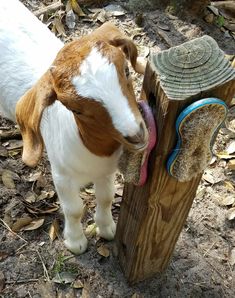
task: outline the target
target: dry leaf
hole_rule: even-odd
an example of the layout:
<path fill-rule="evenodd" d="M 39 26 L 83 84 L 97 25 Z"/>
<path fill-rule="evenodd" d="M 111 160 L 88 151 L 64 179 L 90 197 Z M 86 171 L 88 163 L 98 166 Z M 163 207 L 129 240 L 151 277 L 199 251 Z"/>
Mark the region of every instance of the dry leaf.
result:
<path fill-rule="evenodd" d="M 6 148 L 0 145 L 0 157 L 8 157 L 8 152 Z"/>
<path fill-rule="evenodd" d="M 9 189 L 13 189 L 15 188 L 15 184 L 13 180 L 13 175 L 16 174 L 9 170 L 3 170 L 2 175 L 2 181 L 5 186 Z"/>
<path fill-rule="evenodd" d="M 202 177 L 204 180 L 212 184 L 216 183 L 215 182 L 215 178 L 212 176 L 213 175 L 207 172 L 205 172 Z"/>
<path fill-rule="evenodd" d="M 10 150 L 19 149 L 23 147 L 23 141 L 21 140 L 9 140 L 9 145 L 8 143 L 7 149 Z"/>
<path fill-rule="evenodd" d="M 5 287 L 5 277 L 3 272 L 1 270 L 0 273 L 0 294 Z"/>
<path fill-rule="evenodd" d="M 81 298 L 90 298 L 91 297 L 88 289 L 88 284 L 84 284 L 84 286 L 82 290 L 82 293 Z"/>
<path fill-rule="evenodd" d="M 25 217 L 17 219 L 15 223 L 12 226 L 12 230 L 15 232 L 20 232 L 18 231 L 23 230 L 24 227 L 29 225 L 33 220 L 33 218 L 29 217 Z"/>
<path fill-rule="evenodd" d="M 41 175 L 42 176 L 38 177 L 36 184 L 36 187 L 39 188 L 44 188 L 47 184 L 47 180 L 45 176 Z"/>
<path fill-rule="evenodd" d="M 9 210 L 5 211 L 5 212 L 3 220 L 11 229 L 13 224 L 13 219 L 11 215 L 11 211 Z"/>
<path fill-rule="evenodd" d="M 37 198 L 37 195 L 33 192 L 27 192 L 24 198 L 26 202 L 27 201 L 28 203 L 32 203 L 36 202 Z"/>
<path fill-rule="evenodd" d="M 235 170 L 235 159 L 233 159 L 229 161 L 227 165 L 230 170 Z"/>
<path fill-rule="evenodd" d="M 234 153 L 233 155 L 231 155 L 226 152 L 220 152 L 216 154 L 218 158 L 219 157 L 221 159 L 227 159 L 225 160 L 230 159 L 235 158 L 235 157 Z"/>
<path fill-rule="evenodd" d="M 230 143 L 227 148 L 226 151 L 228 154 L 231 154 L 235 152 L 235 141 L 234 141 L 230 142 Z"/>
<path fill-rule="evenodd" d="M 70 284 L 74 281 L 77 276 L 77 274 L 76 273 L 68 272 L 59 272 L 61 273 L 57 273 L 55 277 L 51 280 L 54 282 L 60 284 Z"/>
<path fill-rule="evenodd" d="M 50 227 L 49 232 L 49 236 L 52 242 L 58 237 L 59 237 L 59 224 L 57 219 L 54 219 Z"/>
<path fill-rule="evenodd" d="M 235 201 L 235 196 L 233 195 L 229 195 L 231 196 L 222 197 L 218 198 L 219 204 L 222 206 L 226 206 L 233 205 L 233 204 Z"/>
<path fill-rule="evenodd" d="M 235 217 L 235 207 L 231 208 L 230 208 L 227 213 L 227 217 L 229 220 L 233 220 Z"/>
<path fill-rule="evenodd" d="M 40 172 L 36 172 L 32 174 L 30 174 L 28 179 L 26 180 L 29 182 L 34 182 L 38 180 L 42 175 L 42 172 L 38 171 Z"/>
<path fill-rule="evenodd" d="M 73 11 L 79 16 L 86 16 L 86 14 L 84 13 L 76 0 L 70 0 L 70 4 Z"/>
<path fill-rule="evenodd" d="M 97 227 L 95 223 L 88 225 L 85 231 L 86 236 L 88 236 L 92 237 L 96 235 L 96 227 Z"/>
<path fill-rule="evenodd" d="M 48 191 L 50 192 L 45 191 L 41 191 L 41 194 L 38 196 L 37 201 L 43 200 L 48 198 L 52 198 L 55 194 L 55 192 L 53 191 Z"/>
<path fill-rule="evenodd" d="M 31 230 L 35 230 L 42 226 L 44 222 L 45 219 L 43 218 L 39 219 L 37 219 L 33 220 L 30 224 L 22 228 L 24 229 L 21 230 L 25 230 L 27 231 Z"/>
<path fill-rule="evenodd" d="M 54 25 L 56 30 L 59 34 L 60 35 L 66 37 L 66 35 L 65 30 L 60 18 L 59 17 L 55 17 L 57 18 L 54 18 L 53 25 Z"/>
<path fill-rule="evenodd" d="M 224 185 L 226 188 L 227 189 L 233 191 L 234 189 L 234 188 L 233 184 L 229 181 L 224 181 Z"/>
<path fill-rule="evenodd" d="M 104 245 L 101 245 L 97 248 L 97 252 L 102 256 L 107 258 L 108 256 L 109 258 L 110 253 L 109 249 Z"/>
<path fill-rule="evenodd" d="M 105 9 L 108 13 L 109 18 L 111 16 L 116 16 L 116 17 L 125 15 L 126 14 L 126 10 L 123 9 L 122 6 L 121 6 L 117 4 L 110 4 L 106 6 L 105 6 L 104 10 Z"/>
<path fill-rule="evenodd" d="M 73 288 L 80 289 L 84 287 L 83 282 L 81 280 L 77 279 L 77 281 L 76 279 L 72 285 Z"/>
<path fill-rule="evenodd" d="M 69 29 L 73 29 L 75 27 L 76 23 L 75 20 L 76 22 L 76 17 L 72 9 L 70 10 L 66 13 L 66 25 L 67 25 Z"/>
<path fill-rule="evenodd" d="M 101 23 L 105 23 L 107 21 L 108 17 L 106 12 L 103 8 L 98 14 L 96 18 L 96 20 L 100 21 Z"/>
<path fill-rule="evenodd" d="M 235 265 L 235 248 L 233 248 L 229 253 L 229 262 L 231 265 L 231 266 Z"/>
<path fill-rule="evenodd" d="M 9 256 L 7 252 L 5 251 L 0 251 L 0 262 L 4 260 Z"/>

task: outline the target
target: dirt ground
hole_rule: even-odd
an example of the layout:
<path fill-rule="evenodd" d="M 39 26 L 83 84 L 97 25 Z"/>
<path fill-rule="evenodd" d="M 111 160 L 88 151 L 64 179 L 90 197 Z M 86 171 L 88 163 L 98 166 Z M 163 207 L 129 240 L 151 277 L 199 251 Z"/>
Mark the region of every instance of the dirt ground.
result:
<path fill-rule="evenodd" d="M 73 255 L 64 247 L 62 238 L 63 220 L 52 181 L 49 164 L 45 154 L 37 169 L 30 169 L 21 162 L 22 142 L 14 124 L 0 117 L 0 179 L 0 225 L 0 297 L 84 297 L 184 297 L 235 297 L 235 220 L 228 220 L 235 216 L 234 206 L 235 200 L 235 174 L 229 167 L 230 160 L 235 157 L 235 125 L 234 121 L 235 109 L 231 108 L 226 125 L 221 129 L 214 147 L 217 154 L 204 174 L 185 226 L 180 236 L 171 262 L 167 270 L 162 274 L 133 286 L 127 284 L 117 261 L 115 243 L 109 243 L 97 238 L 93 232 L 94 194 L 92 186 L 83 189 L 81 194 L 86 204 L 84 215 L 84 224 L 89 240 L 89 250 L 79 257 Z M 64 22 L 65 34 L 61 38 L 66 42 L 91 31 L 107 18 L 124 30 L 128 36 L 132 37 L 141 50 L 141 55 L 147 56 L 149 50 L 160 51 L 194 38 L 207 34 L 213 37 L 226 54 L 235 54 L 235 41 L 228 33 L 223 31 L 214 24 L 207 23 L 201 18 L 184 17 L 178 18 L 159 10 L 142 12 L 143 14 L 130 12 L 117 16 L 103 16 L 98 10 L 92 21 L 87 17 L 81 17 L 76 20 L 75 28 L 69 29 Z M 121 202 L 122 186 L 122 176 L 117 175 L 117 190 L 113 207 L 113 214 L 117 221 Z M 52 1 L 23 0 L 29 9 L 33 11 Z M 137 95 L 140 89 L 143 77 L 133 74 Z M 53 14 L 51 14 L 51 29 L 53 24 Z M 95 8 L 103 8 L 100 4 Z M 140 28 L 136 23 L 141 24 Z"/>

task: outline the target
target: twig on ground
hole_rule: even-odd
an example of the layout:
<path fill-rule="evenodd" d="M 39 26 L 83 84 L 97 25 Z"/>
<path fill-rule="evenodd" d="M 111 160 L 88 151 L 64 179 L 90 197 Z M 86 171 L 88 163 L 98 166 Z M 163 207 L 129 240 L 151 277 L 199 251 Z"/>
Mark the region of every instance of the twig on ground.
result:
<path fill-rule="evenodd" d="M 41 255 L 40 254 L 38 250 L 36 250 L 37 253 L 39 257 L 43 267 L 44 273 L 45 276 L 47 281 L 50 281 L 50 277 L 49 276 L 48 271 L 44 262 Z"/>
<path fill-rule="evenodd" d="M 17 237 L 26 243 L 28 243 L 28 241 L 23 238 L 12 230 L 8 225 L 8 224 L 1 219 L 0 220 L 3 225 L 4 226 L 5 226 L 8 231 L 10 231 L 13 235 Z"/>
<path fill-rule="evenodd" d="M 40 279 L 23 279 L 21 280 L 11 280 L 13 281 L 9 280 L 10 281 L 6 280 L 5 283 L 6 284 L 16 284 L 27 283 L 25 284 L 33 282 L 36 282 Z"/>
<path fill-rule="evenodd" d="M 35 16 L 39 17 L 41 15 L 46 13 L 50 13 L 57 10 L 63 6 L 63 3 L 60 1 L 53 3 L 47 6 L 37 10 L 33 12 Z"/>

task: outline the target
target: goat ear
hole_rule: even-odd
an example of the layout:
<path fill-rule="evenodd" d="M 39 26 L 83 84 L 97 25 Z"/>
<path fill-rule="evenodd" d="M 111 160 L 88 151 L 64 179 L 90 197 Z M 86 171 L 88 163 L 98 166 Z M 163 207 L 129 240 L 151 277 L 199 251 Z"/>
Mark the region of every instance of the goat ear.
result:
<path fill-rule="evenodd" d="M 136 72 L 141 73 L 141 74 L 144 73 L 144 69 L 143 68 L 137 60 L 138 54 L 137 48 L 133 41 L 127 38 L 116 38 L 112 40 L 111 39 L 110 44 L 117 47 L 120 47 L 124 53 L 127 59 L 131 61 L 132 66 Z"/>
<path fill-rule="evenodd" d="M 54 102 L 56 98 L 56 94 L 53 88 L 51 72 L 49 71 L 44 74 L 34 86 L 23 95 L 17 103 L 16 108 L 16 118 L 21 130 L 23 141 L 23 152 L 22 159 L 27 165 L 32 167 L 36 166 L 42 154 L 44 146 L 42 136 L 40 130 L 40 123 L 43 111 L 46 107 L 50 105 Z"/>

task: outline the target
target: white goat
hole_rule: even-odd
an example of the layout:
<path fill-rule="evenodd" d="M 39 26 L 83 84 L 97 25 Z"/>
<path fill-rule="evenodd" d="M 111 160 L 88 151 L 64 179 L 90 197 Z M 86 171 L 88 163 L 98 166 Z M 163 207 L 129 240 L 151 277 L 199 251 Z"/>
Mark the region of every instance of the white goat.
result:
<path fill-rule="evenodd" d="M 53 179 L 65 217 L 65 226 L 64 230 L 65 244 L 68 249 L 77 254 L 84 252 L 87 247 L 87 240 L 83 232 L 81 221 L 83 206 L 79 193 L 80 187 L 90 182 L 94 182 L 97 205 L 95 216 L 98 232 L 101 237 L 110 240 L 114 238 L 116 227 L 111 214 L 111 206 L 114 193 L 114 174 L 117 168 L 117 164 L 123 145 L 133 150 L 143 150 L 146 146 L 148 138 L 148 133 L 141 115 L 138 109 L 127 67 L 125 56 L 131 61 L 133 67 L 138 71 L 136 46 L 113 25 L 109 23 L 105 24 L 91 34 L 64 46 L 44 25 L 17 0 L 0 1 L 0 108 L 3 116 L 18 122 L 21 130 L 24 144 L 23 157 L 24 162 L 30 166 L 35 166 L 40 158 L 44 143 L 46 148 L 52 171 Z"/>

